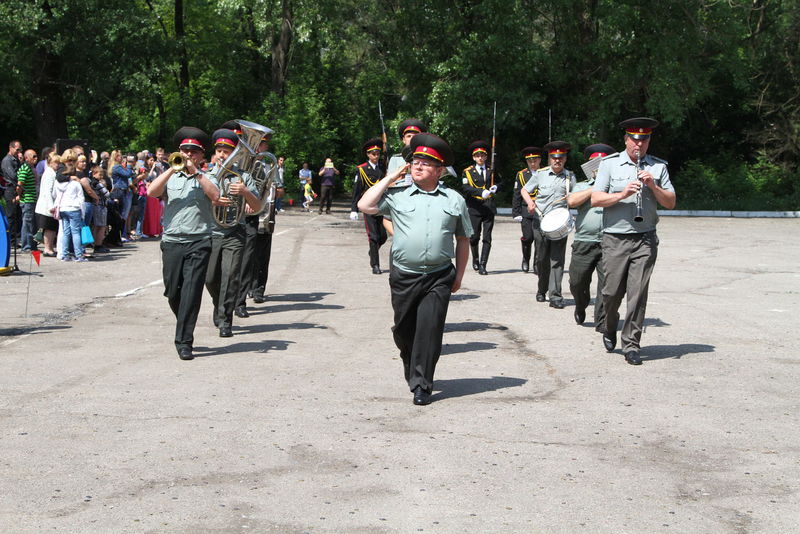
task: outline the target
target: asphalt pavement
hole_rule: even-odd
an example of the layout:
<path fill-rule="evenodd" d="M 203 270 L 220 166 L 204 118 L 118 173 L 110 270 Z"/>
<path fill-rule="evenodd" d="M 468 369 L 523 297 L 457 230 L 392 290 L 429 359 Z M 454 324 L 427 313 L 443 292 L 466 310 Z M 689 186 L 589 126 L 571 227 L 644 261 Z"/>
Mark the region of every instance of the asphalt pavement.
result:
<path fill-rule="evenodd" d="M 800 224 L 794 219 L 663 218 L 659 226 L 660 250 L 651 284 L 640 366 L 626 365 L 621 352 L 606 353 L 589 317 L 584 326 L 575 325 L 567 275 L 563 283 L 567 307 L 561 311 L 535 302 L 536 276 L 520 272 L 519 226 L 505 216 L 497 221 L 488 277 L 469 271 L 451 303 L 431 406 L 413 406 L 392 339 L 388 275 L 371 275 L 363 222 L 350 222 L 343 204 L 329 216 L 289 209 L 278 217 L 266 303 L 249 307 L 249 319 L 234 318 L 233 339 L 219 338 L 211 320 L 210 299 L 205 295 L 195 336 L 195 361 L 179 361 L 173 345 L 174 320 L 163 294 L 158 240 L 141 240 L 83 265 L 44 258 L 40 267 L 20 256 L 21 272 L 0 279 L 0 474 L 0 532 L 351 533 L 574 533 L 779 533 L 800 531 L 800 360 L 794 315 L 800 302 Z M 386 268 L 389 243 L 380 251 Z"/>

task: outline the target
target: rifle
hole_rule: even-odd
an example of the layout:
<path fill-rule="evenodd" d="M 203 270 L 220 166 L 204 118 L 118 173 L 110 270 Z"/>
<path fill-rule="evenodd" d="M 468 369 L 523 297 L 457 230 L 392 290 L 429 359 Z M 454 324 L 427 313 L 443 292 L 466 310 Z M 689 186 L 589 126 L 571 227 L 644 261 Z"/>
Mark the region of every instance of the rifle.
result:
<path fill-rule="evenodd" d="M 494 104 L 493 117 L 493 132 L 492 136 L 491 157 L 490 180 L 490 187 L 494 185 L 495 176 L 496 158 L 496 113 L 497 109 L 495 100 Z"/>
<path fill-rule="evenodd" d="M 384 172 L 388 172 L 388 160 L 389 156 L 388 151 L 388 141 L 387 134 L 385 129 L 384 118 L 382 111 L 381 101 L 379 99 L 379 116 L 381 125 L 381 129 L 382 133 L 381 135 L 383 146 L 383 156 L 382 154 Z"/>

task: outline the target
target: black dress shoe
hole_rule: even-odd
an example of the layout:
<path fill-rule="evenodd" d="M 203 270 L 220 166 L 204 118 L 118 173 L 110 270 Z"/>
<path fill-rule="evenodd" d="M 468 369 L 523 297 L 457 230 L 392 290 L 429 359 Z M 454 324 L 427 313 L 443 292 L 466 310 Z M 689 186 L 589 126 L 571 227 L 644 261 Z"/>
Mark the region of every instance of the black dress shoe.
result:
<path fill-rule="evenodd" d="M 486 265 L 482 263 L 480 264 L 479 265 L 478 274 L 481 275 L 488 275 L 488 273 L 486 269 Z"/>
<path fill-rule="evenodd" d="M 536 301 L 539 302 L 545 302 L 546 300 L 545 295 L 541 293 L 537 293 L 536 296 Z"/>
<path fill-rule="evenodd" d="M 382 274 L 382 272 L 379 266 L 375 265 L 373 266 L 372 267 L 372 272 L 373 274 L 378 275 Z"/>
<path fill-rule="evenodd" d="M 245 306 L 237 306 L 234 311 L 234 313 L 237 317 L 242 318 L 248 318 L 250 315 L 247 311 Z"/>
<path fill-rule="evenodd" d="M 194 357 L 191 349 L 187 347 L 183 347 L 179 349 L 178 350 L 178 354 L 180 359 L 183 360 L 192 360 Z"/>
<path fill-rule="evenodd" d="M 523 260 L 521 266 L 521 270 L 526 273 L 529 272 L 530 267 L 529 265 L 529 261 L 525 260 Z"/>
<path fill-rule="evenodd" d="M 555 301 L 551 300 L 549 304 L 550 307 L 558 309 L 563 309 L 565 306 L 563 302 L 563 300 L 557 300 Z"/>
<path fill-rule="evenodd" d="M 232 337 L 233 335 L 231 328 L 232 327 L 221 327 L 219 330 L 219 336 L 227 338 L 228 337 Z"/>
<path fill-rule="evenodd" d="M 213 313 L 212 311 L 212 320 L 215 327 L 219 327 L 219 321 L 216 315 L 216 309 Z"/>
<path fill-rule="evenodd" d="M 625 353 L 625 359 L 628 364 L 633 365 L 641 365 L 642 361 L 639 356 L 637 351 L 628 351 L 630 352 Z"/>
<path fill-rule="evenodd" d="M 616 332 L 604 332 L 602 338 L 604 346 L 607 352 L 611 352 L 615 349 L 617 341 L 617 337 Z"/>
<path fill-rule="evenodd" d="M 266 302 L 267 298 L 263 295 L 256 295 L 254 296 L 253 297 L 253 302 L 258 304 Z"/>
<path fill-rule="evenodd" d="M 576 322 L 576 324 L 581 325 L 584 323 L 586 315 L 585 310 L 578 310 L 576 309 L 574 313 L 574 318 Z"/>
<path fill-rule="evenodd" d="M 480 267 L 480 264 L 478 260 L 476 259 L 474 259 L 472 263 L 473 270 L 478 271 Z"/>
<path fill-rule="evenodd" d="M 418 405 L 426 405 L 430 404 L 431 393 L 421 388 L 421 386 L 418 386 L 414 389 L 413 404 Z"/>

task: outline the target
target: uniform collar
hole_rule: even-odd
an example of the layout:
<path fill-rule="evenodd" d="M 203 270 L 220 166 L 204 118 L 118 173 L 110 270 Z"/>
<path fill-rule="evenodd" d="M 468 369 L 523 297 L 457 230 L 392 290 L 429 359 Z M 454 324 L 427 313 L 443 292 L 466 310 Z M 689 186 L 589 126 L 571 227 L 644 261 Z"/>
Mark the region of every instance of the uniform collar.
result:
<path fill-rule="evenodd" d="M 442 187 L 442 182 L 438 182 L 436 188 L 431 191 L 426 191 L 420 188 L 416 183 L 412 182 L 412 183 L 409 187 L 409 195 L 414 195 L 412 194 L 418 193 L 431 195 L 440 194 L 438 193 L 444 194 L 444 190 Z"/>

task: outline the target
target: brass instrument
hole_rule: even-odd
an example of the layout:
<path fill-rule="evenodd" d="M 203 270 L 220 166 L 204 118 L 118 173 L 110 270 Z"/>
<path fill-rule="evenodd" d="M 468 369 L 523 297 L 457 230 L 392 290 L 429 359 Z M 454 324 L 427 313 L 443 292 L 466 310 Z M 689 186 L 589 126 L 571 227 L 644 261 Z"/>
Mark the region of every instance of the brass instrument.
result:
<path fill-rule="evenodd" d="M 255 184 L 258 195 L 261 201 L 261 209 L 251 214 L 253 215 L 261 213 L 274 202 L 274 195 L 267 196 L 277 171 L 277 158 L 269 152 L 258 153 L 258 147 L 263 137 L 272 133 L 271 129 L 258 124 L 242 120 L 238 120 L 241 132 L 238 136 L 239 141 L 235 149 L 223 162 L 219 163 L 215 173 L 219 186 L 221 197 L 231 198 L 232 204 L 214 206 L 214 217 L 217 223 L 224 228 L 230 228 L 240 223 L 242 218 L 245 214 L 245 200 L 243 195 L 229 196 L 230 185 L 240 181 L 246 183 L 248 178 L 252 179 Z"/>
<path fill-rule="evenodd" d="M 175 173 L 183 171 L 185 168 L 186 162 L 184 156 L 179 152 L 174 152 L 169 155 L 168 162 L 169 165 Z"/>
<path fill-rule="evenodd" d="M 639 190 L 636 195 L 636 210 L 634 218 L 634 222 L 642 222 L 644 218 L 643 218 L 642 195 L 642 188 L 644 187 L 644 183 L 641 183 L 641 186 Z M 641 160 L 640 151 L 637 149 L 635 153 L 636 157 L 636 161 L 635 174 L 634 176 L 635 180 L 640 180 L 638 174 L 641 167 Z"/>

